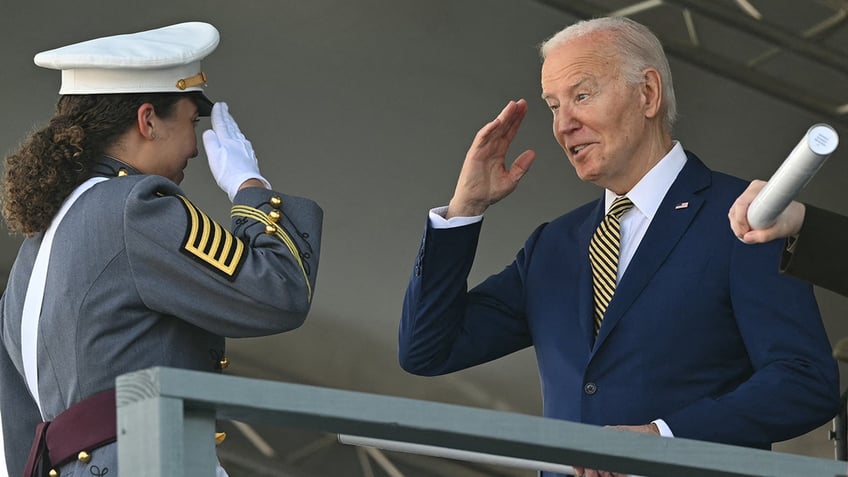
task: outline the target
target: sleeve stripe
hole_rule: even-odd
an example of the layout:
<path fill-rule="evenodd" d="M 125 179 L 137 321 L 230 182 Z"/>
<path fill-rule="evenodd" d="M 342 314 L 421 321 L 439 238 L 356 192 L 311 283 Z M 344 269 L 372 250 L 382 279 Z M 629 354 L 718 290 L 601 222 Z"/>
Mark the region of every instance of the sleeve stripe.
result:
<path fill-rule="evenodd" d="M 276 223 L 272 221 L 266 214 L 257 209 L 241 205 L 236 205 L 232 207 L 231 214 L 232 217 L 243 217 L 255 220 L 266 225 L 272 225 L 275 229 L 275 235 L 286 245 L 297 262 L 302 272 L 307 288 L 307 300 L 311 303 L 312 291 L 308 275 L 302 261 L 299 250 L 292 239 L 286 231 Z"/>

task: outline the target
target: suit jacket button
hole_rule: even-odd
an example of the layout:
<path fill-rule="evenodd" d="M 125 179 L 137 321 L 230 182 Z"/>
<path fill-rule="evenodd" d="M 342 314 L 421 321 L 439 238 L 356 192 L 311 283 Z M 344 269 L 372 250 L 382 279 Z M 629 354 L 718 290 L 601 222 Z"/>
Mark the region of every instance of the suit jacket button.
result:
<path fill-rule="evenodd" d="M 584 392 L 588 395 L 594 395 L 597 391 L 597 386 L 594 382 L 589 382 L 584 385 Z"/>

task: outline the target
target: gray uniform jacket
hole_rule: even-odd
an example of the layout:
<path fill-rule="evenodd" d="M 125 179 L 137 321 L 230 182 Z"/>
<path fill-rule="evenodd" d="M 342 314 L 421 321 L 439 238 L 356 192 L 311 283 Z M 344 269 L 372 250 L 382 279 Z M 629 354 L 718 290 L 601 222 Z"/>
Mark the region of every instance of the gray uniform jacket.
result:
<path fill-rule="evenodd" d="M 47 275 L 37 343 L 39 395 L 48 421 L 71 405 L 100 391 L 112 388 L 118 375 L 156 365 L 210 371 L 219 370 L 224 363 L 225 338 L 270 335 L 300 327 L 310 307 L 318 265 L 323 211 L 315 202 L 260 188 L 243 189 L 235 197 L 230 231 L 214 222 L 186 198 L 179 187 L 163 177 L 140 174 L 112 158 L 104 158 L 95 169 L 95 175 L 112 176 L 82 194 L 56 230 Z M 10 475 L 21 475 L 40 413 L 24 382 L 21 350 L 21 317 L 29 279 L 43 234 L 37 234 L 22 243 L 1 302 L 0 398 L 7 463 Z"/>

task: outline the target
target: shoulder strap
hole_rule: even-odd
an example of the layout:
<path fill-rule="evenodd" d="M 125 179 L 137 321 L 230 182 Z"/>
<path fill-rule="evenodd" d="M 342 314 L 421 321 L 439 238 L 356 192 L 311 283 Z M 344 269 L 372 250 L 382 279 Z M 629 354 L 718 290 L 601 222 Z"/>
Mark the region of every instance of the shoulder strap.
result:
<path fill-rule="evenodd" d="M 92 177 L 77 187 L 63 203 L 60 209 L 45 232 L 35 260 L 32 273 L 30 277 L 22 313 L 21 328 L 21 350 L 25 377 L 27 385 L 44 419 L 44 413 L 39 399 L 37 355 L 38 330 L 48 266 L 55 231 L 69 209 L 82 194 L 97 183 L 109 179 L 105 177 Z"/>

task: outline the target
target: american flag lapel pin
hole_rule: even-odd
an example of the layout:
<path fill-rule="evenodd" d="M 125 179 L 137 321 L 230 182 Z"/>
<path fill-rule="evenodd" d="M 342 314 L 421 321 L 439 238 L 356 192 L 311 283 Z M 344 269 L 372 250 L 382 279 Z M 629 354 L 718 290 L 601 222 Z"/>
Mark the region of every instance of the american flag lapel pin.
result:
<path fill-rule="evenodd" d="M 688 201 L 684 202 L 679 203 L 675 206 L 675 210 L 683 209 L 688 208 L 688 206 L 689 204 Z"/>

